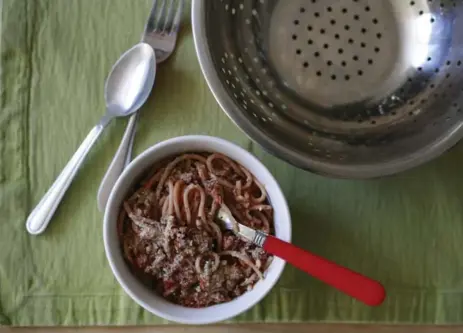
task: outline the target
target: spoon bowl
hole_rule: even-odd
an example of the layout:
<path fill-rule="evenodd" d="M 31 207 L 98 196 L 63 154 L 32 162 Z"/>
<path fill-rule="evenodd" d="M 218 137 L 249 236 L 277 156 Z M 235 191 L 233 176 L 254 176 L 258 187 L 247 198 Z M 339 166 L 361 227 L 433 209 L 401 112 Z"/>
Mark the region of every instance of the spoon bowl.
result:
<path fill-rule="evenodd" d="M 145 43 L 140 43 L 126 51 L 114 65 L 107 79 L 105 86 L 105 99 L 107 108 L 107 112 L 114 116 L 126 116 L 138 110 L 145 102 L 149 96 L 155 79 L 156 71 L 156 59 L 154 51 L 151 46 Z"/>

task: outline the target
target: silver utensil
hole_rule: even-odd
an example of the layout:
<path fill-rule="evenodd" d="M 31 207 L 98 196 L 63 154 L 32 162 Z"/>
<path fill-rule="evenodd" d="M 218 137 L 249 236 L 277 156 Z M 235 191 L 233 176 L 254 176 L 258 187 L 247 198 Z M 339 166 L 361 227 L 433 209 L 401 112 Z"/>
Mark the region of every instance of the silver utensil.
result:
<path fill-rule="evenodd" d="M 113 118 L 128 115 L 136 111 L 147 99 L 154 83 L 155 71 L 155 55 L 151 46 L 145 43 L 139 43 L 124 53 L 113 67 L 106 81 L 105 87 L 106 113 L 90 132 L 47 192 L 28 217 L 26 227 L 30 234 L 40 234 L 45 230 L 64 195 L 74 178 L 88 153 L 107 125 Z"/>
<path fill-rule="evenodd" d="M 164 62 L 173 52 L 175 48 L 178 32 L 180 25 L 183 6 L 183 0 L 154 0 L 152 8 L 143 34 L 142 41 L 150 45 L 154 49 L 156 56 L 156 61 L 158 64 Z M 131 159 L 131 152 L 139 114 L 139 112 L 135 112 L 130 118 L 119 147 L 114 156 L 112 161 L 100 185 L 97 196 L 98 207 L 100 211 L 104 211 L 107 202 L 112 189 L 120 175 Z"/>
<path fill-rule="evenodd" d="M 246 226 L 237 222 L 227 206 L 224 203 L 218 211 L 216 220 L 224 229 L 232 231 L 246 240 L 262 248 L 268 253 L 276 256 L 284 260 L 297 268 L 355 298 L 371 306 L 376 306 L 382 303 L 385 297 L 385 291 L 383 286 L 378 282 L 342 266 L 304 250 L 292 244 L 279 239 L 273 236 Z"/>
<path fill-rule="evenodd" d="M 439 155 L 463 137 L 463 1 L 445 0 L 358 0 L 290 1 L 278 0 L 244 1 L 232 0 L 216 1 L 192 0 L 192 27 L 197 54 L 204 74 L 213 93 L 224 110 L 245 133 L 275 155 L 299 167 L 330 176 L 353 178 L 371 178 L 395 173 L 421 164 Z"/>

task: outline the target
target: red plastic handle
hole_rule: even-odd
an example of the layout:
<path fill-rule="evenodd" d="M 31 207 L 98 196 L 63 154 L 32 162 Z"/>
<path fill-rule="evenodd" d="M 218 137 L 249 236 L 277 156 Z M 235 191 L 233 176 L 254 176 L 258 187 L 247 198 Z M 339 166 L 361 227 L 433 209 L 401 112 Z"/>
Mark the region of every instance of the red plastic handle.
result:
<path fill-rule="evenodd" d="M 317 256 L 290 243 L 281 240 L 272 236 L 268 236 L 263 246 L 264 250 L 280 258 L 307 273 L 370 306 L 376 306 L 381 304 L 385 297 L 385 289 L 380 283 L 351 270 L 336 264 L 326 259 Z"/>

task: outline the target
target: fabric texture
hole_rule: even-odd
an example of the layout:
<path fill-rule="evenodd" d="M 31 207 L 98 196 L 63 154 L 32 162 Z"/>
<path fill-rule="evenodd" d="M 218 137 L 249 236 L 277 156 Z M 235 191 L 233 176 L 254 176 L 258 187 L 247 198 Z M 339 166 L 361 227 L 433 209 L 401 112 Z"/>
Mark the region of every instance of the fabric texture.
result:
<path fill-rule="evenodd" d="M 104 113 L 104 81 L 111 67 L 123 52 L 138 42 L 151 5 L 151 0 L 3 0 L 1 22 L 0 207 L 0 323 L 6 325 L 120 325 L 168 323 L 143 310 L 122 291 L 111 272 L 104 253 L 102 238 L 102 214 L 97 210 L 96 195 L 99 183 L 121 139 L 127 119 L 116 119 L 107 129 L 91 153 L 65 197 L 46 232 L 39 236 L 30 236 L 25 229 L 25 218 L 48 188 L 88 132 Z M 159 66 L 154 91 L 141 112 L 141 120 L 135 142 L 135 155 L 165 139 L 185 134 L 205 134 L 223 137 L 250 150 L 269 168 L 283 188 L 291 209 L 295 244 L 377 279 L 386 286 L 388 297 L 382 307 L 370 308 L 287 266 L 279 283 L 263 301 L 231 322 L 305 322 L 312 321 L 345 322 L 430 323 L 461 323 L 463 318 L 463 178 L 461 174 L 463 154 L 461 145 L 427 165 L 399 175 L 378 180 L 358 181 L 329 179 L 297 169 L 266 153 L 248 139 L 223 113 L 211 94 L 201 73 L 195 53 L 188 10 L 186 10 L 177 49 L 171 59 Z"/>

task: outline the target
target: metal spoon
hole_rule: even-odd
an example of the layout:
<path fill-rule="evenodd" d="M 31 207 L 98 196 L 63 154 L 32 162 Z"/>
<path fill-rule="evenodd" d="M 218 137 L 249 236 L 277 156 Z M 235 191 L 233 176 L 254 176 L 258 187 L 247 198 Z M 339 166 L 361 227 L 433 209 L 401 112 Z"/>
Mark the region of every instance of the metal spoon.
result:
<path fill-rule="evenodd" d="M 237 222 L 227 206 L 223 203 L 217 214 L 217 220 L 222 228 L 229 230 L 258 246 L 262 248 L 268 253 L 276 256 L 284 260 L 295 267 L 349 295 L 371 306 L 376 306 L 381 304 L 385 297 L 385 291 L 383 286 L 379 282 L 311 253 L 292 244 L 260 231 L 251 228 Z"/>
<path fill-rule="evenodd" d="M 107 112 L 90 132 L 47 192 L 28 217 L 26 227 L 30 234 L 39 234 L 44 231 L 67 190 L 88 153 L 101 134 L 104 129 L 113 118 L 128 115 L 138 110 L 148 97 L 152 89 L 156 70 L 155 54 L 151 46 L 145 43 L 139 43 L 124 53 L 113 67 L 106 81 L 105 88 L 105 96 Z"/>

